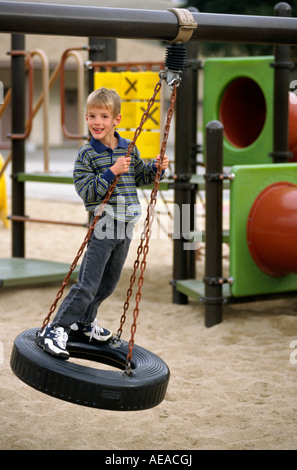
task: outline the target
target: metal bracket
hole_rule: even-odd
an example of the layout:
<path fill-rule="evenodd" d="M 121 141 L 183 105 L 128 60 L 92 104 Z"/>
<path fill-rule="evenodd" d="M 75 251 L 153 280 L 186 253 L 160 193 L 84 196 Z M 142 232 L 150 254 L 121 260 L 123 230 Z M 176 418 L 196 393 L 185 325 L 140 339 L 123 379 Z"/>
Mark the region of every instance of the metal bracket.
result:
<path fill-rule="evenodd" d="M 220 173 L 205 173 L 203 176 L 206 181 L 221 181 L 225 179 L 233 180 L 235 176 L 233 173 L 228 174 Z"/>
<path fill-rule="evenodd" d="M 275 68 L 292 69 L 296 68 L 295 67 L 295 64 L 293 62 L 287 61 L 277 61 L 279 62 L 274 62 L 270 63 L 270 67 Z"/>
<path fill-rule="evenodd" d="M 161 72 L 160 70 L 159 77 L 163 80 L 165 80 L 168 86 L 172 89 L 176 86 L 178 87 L 180 85 L 181 79 L 181 78 L 178 72 L 166 71 L 162 70 Z"/>
<path fill-rule="evenodd" d="M 176 181 L 185 182 L 189 182 L 191 178 L 191 174 L 189 173 L 181 173 L 177 174 L 174 174 L 168 177 L 171 179 L 174 179 Z"/>
<path fill-rule="evenodd" d="M 167 10 L 170 11 L 174 13 L 178 19 L 179 23 L 179 30 L 178 34 L 175 39 L 171 42 L 175 43 L 178 42 L 186 42 L 190 40 L 192 36 L 193 30 L 197 28 L 197 24 L 192 14 L 189 10 L 185 9 L 173 8 L 171 8 Z"/>
<path fill-rule="evenodd" d="M 231 277 L 204 277 L 203 280 L 204 283 L 211 286 L 220 285 L 221 285 L 225 283 L 232 284 L 233 282 L 233 278 Z"/>
<path fill-rule="evenodd" d="M 293 153 L 289 151 L 276 151 L 275 152 L 271 152 L 267 155 L 270 157 L 273 158 L 277 158 L 280 160 L 278 161 L 283 160 L 284 163 L 288 161 L 293 155 Z"/>
<path fill-rule="evenodd" d="M 211 297 L 203 296 L 201 297 L 200 298 L 200 302 L 204 303 L 205 304 L 214 305 L 218 305 L 222 304 L 222 305 L 227 303 L 227 298 L 225 297 Z"/>

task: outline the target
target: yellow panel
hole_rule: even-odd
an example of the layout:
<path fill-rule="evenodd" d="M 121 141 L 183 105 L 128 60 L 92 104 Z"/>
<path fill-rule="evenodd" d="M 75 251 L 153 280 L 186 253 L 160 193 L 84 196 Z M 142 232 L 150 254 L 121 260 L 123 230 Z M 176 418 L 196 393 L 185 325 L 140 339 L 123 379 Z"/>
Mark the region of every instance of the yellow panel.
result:
<path fill-rule="evenodd" d="M 103 87 L 111 89 L 115 89 L 118 93 L 120 96 L 121 94 L 121 73 L 117 72 L 95 72 L 94 75 L 94 88 L 95 90 L 99 88 Z"/>
<path fill-rule="evenodd" d="M 153 94 L 155 87 L 159 80 L 158 72 L 145 71 L 147 72 L 122 72 L 121 77 L 122 82 L 121 85 L 121 98 L 127 100 L 149 100 Z M 156 99 L 160 99 L 160 95 L 157 95 Z"/>
<path fill-rule="evenodd" d="M 8 212 L 7 196 L 6 187 L 5 173 L 4 172 L 0 179 L 0 218 L 2 221 L 5 227 L 8 228 L 9 226 L 9 222 L 7 218 Z M 2 154 L 0 154 L 0 169 L 2 168 L 4 164 L 4 160 Z"/>
<path fill-rule="evenodd" d="M 119 133 L 123 138 L 132 140 L 134 136 L 134 132 L 129 130 L 125 130 L 117 129 Z M 137 141 L 138 143 L 138 138 Z"/>
<path fill-rule="evenodd" d="M 142 117 L 147 108 L 147 102 L 123 101 L 121 115 L 122 113 L 122 119 L 120 125 L 121 128 L 136 128 L 140 125 Z M 148 129 L 156 130 L 160 129 L 160 103 L 156 101 L 150 110 L 148 118 L 143 128 Z"/>
<path fill-rule="evenodd" d="M 158 132 L 143 131 L 138 137 L 136 141 L 136 145 L 140 152 L 142 159 L 154 159 L 160 152 L 160 133 Z M 134 136 L 134 132 L 125 130 L 119 130 L 120 135 L 124 138 L 132 140 Z"/>
<path fill-rule="evenodd" d="M 151 132 L 147 131 L 149 132 L 142 132 L 138 138 L 137 141 L 137 145 L 141 153 L 141 157 L 144 159 L 155 159 L 156 157 L 160 152 L 160 132 Z"/>

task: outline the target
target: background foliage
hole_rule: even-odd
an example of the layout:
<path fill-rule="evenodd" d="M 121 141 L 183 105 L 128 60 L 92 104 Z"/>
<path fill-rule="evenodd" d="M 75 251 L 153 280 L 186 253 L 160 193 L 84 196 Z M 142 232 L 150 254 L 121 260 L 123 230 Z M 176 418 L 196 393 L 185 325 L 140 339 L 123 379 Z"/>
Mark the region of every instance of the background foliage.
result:
<path fill-rule="evenodd" d="M 274 16 L 274 6 L 278 3 L 270 0 L 213 0 L 187 0 L 185 5 L 183 5 L 184 8 L 195 7 L 202 13 L 213 13 L 234 14 L 260 16 Z M 220 43 L 209 43 L 201 42 L 200 53 L 205 56 L 239 56 L 262 55 L 269 55 L 273 54 L 273 46 L 267 45 L 242 44 Z M 297 4 L 296 0 L 292 0 L 291 2 L 286 2 L 292 7 L 292 16 L 297 17 Z M 292 60 L 297 59 L 297 48 L 292 48 Z"/>

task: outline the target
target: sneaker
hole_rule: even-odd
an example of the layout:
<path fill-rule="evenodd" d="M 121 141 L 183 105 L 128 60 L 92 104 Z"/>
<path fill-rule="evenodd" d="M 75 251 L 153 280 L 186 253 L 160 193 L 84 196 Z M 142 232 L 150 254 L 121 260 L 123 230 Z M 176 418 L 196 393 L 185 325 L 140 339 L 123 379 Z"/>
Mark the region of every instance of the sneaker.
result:
<path fill-rule="evenodd" d="M 82 335 L 89 338 L 89 342 L 91 342 L 94 338 L 94 340 L 102 342 L 107 341 L 112 337 L 112 333 L 100 326 L 99 325 L 97 319 L 95 319 L 90 325 L 86 326 L 78 322 L 71 325 L 71 330 L 70 334 L 74 334 L 76 336 L 82 336 Z"/>
<path fill-rule="evenodd" d="M 62 327 L 56 327 L 52 328 L 51 326 L 47 326 L 37 337 L 37 344 L 45 351 L 54 356 L 59 357 L 65 359 L 69 359 L 69 353 L 66 349 L 66 343 L 68 339 L 68 335 L 67 334 Z"/>

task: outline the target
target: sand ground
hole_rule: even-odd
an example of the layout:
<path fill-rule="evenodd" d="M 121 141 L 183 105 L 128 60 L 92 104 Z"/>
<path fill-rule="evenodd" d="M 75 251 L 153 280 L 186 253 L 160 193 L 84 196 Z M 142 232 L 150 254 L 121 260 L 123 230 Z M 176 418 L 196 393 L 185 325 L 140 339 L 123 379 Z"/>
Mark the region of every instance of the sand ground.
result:
<path fill-rule="evenodd" d="M 204 327 L 204 306 L 190 298 L 188 305 L 172 304 L 172 240 L 156 237 L 151 242 L 135 342 L 157 354 L 169 365 L 171 376 L 166 397 L 160 405 L 149 410 L 133 412 L 117 412 L 83 407 L 56 399 L 32 389 L 15 377 L 9 366 L 10 354 L 14 339 L 23 330 L 40 326 L 60 286 L 55 284 L 0 289 L 0 336 L 1 354 L 0 371 L 1 375 L 0 398 L 1 415 L 0 432 L 0 449 L 19 450 L 61 449 L 100 450 L 215 450 L 296 449 L 297 406 L 295 400 L 297 367 L 293 340 L 297 340 L 297 299 L 258 302 L 224 307 L 224 321 L 211 328 Z M 71 263 L 86 233 L 86 229 L 33 223 L 26 226 L 26 256 L 41 259 L 54 259 Z M 101 307 L 97 317 L 106 328 L 117 331 L 138 243 L 134 238 L 118 287 L 114 293 Z M 32 199 L 27 200 L 27 212 L 32 216 L 86 222 L 86 215 L 81 203 Z M 10 256 L 10 232 L 0 224 L 0 257 Z M 127 319 L 123 334 L 124 339 L 129 339 L 132 312 Z M 203 273 L 203 245 L 202 256 L 197 262 L 197 274 Z"/>

